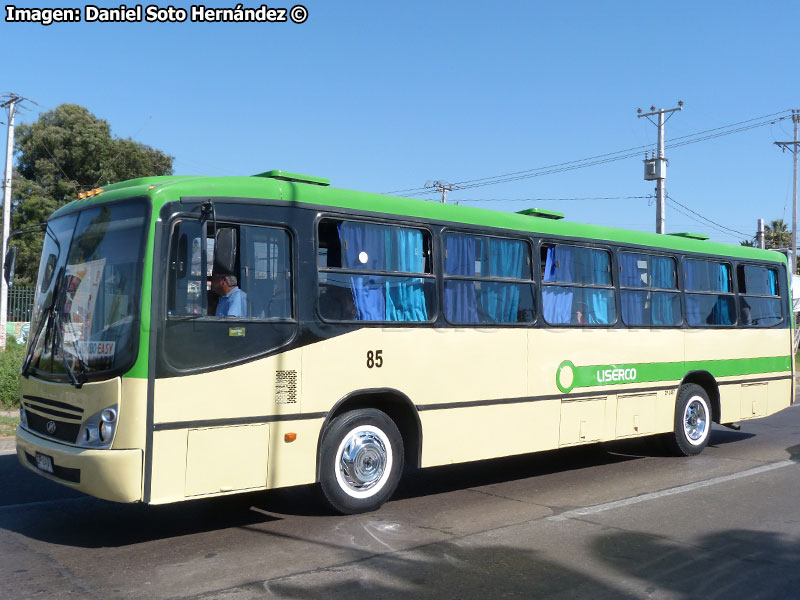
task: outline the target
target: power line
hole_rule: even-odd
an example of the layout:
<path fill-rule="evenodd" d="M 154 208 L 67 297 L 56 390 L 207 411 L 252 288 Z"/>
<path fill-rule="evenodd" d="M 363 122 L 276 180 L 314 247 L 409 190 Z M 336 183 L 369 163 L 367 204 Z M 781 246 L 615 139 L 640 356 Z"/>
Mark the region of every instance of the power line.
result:
<path fill-rule="evenodd" d="M 649 144 L 617 151 L 551 165 L 486 177 L 461 181 L 454 184 L 466 189 L 511 182 L 526 179 L 604 164 L 638 156 L 641 151 L 653 147 Z M 791 118 L 791 115 L 778 116 L 788 112 L 788 109 L 734 123 L 681 136 L 667 140 L 665 144 L 667 148 L 679 147 L 738 133 L 761 127 Z M 410 196 L 432 193 L 424 187 L 417 187 L 386 192 L 403 196 Z"/>
<path fill-rule="evenodd" d="M 459 199 L 458 202 L 536 202 L 565 201 L 585 201 L 608 200 L 647 199 L 653 198 L 652 194 L 644 196 L 635 196 L 591 197 L 569 197 L 547 198 L 481 198 Z"/>
<path fill-rule="evenodd" d="M 746 237 L 751 235 L 740 231 L 730 228 L 708 218 L 676 200 L 667 193 L 667 198 L 674 204 L 679 206 L 688 211 L 712 225 L 727 231 Z"/>

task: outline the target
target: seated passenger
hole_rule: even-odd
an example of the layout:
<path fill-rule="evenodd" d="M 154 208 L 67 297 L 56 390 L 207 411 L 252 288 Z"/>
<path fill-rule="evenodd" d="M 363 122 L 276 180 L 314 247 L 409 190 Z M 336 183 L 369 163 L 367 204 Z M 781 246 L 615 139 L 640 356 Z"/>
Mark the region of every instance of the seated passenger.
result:
<path fill-rule="evenodd" d="M 216 316 L 231 317 L 247 317 L 247 294 L 238 287 L 238 279 L 233 275 L 213 274 L 211 282 L 211 289 L 219 298 L 215 313 Z"/>

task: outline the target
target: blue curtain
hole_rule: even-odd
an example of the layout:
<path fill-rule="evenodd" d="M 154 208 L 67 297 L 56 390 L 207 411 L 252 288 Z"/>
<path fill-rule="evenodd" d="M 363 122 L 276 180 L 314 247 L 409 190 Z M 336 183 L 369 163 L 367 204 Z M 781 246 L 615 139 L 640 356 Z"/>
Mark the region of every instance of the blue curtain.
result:
<path fill-rule="evenodd" d="M 387 270 L 386 259 L 386 228 L 378 225 L 356 222 L 342 222 L 339 226 L 339 234 L 342 247 L 342 267 L 346 269 L 379 270 Z"/>
<path fill-rule="evenodd" d="M 610 323 L 609 306 L 609 296 L 611 296 L 611 302 L 613 305 L 613 294 L 606 290 L 588 290 L 587 288 L 586 293 L 587 304 L 589 309 L 588 320 L 589 324 L 600 324 L 602 325 Z"/>
<path fill-rule="evenodd" d="M 603 285 L 611 285 L 611 279 L 610 256 L 607 252 L 598 250 L 591 250 L 591 263 L 592 265 L 591 280 L 585 282 Z"/>
<path fill-rule="evenodd" d="M 623 287 L 645 287 L 641 277 L 641 273 L 638 264 L 639 260 L 644 258 L 642 255 L 632 254 L 624 252 L 620 254 L 620 285 Z"/>
<path fill-rule="evenodd" d="M 563 324 L 570 323 L 572 312 L 573 290 L 566 288 L 543 286 L 542 296 L 544 317 L 549 324 Z M 546 254 L 544 281 L 574 282 L 574 253 L 571 247 L 558 245 L 553 247 L 547 247 Z"/>
<path fill-rule="evenodd" d="M 646 294 L 630 291 L 623 290 L 621 293 L 621 305 L 623 320 L 626 324 L 633 325 L 638 325 L 647 324 L 644 315 L 644 309 L 646 302 Z M 624 252 L 620 254 L 620 285 L 624 287 L 631 287 L 640 288 L 644 286 L 641 275 L 638 263 L 644 256 Z"/>
<path fill-rule="evenodd" d="M 342 248 L 342 267 L 350 269 L 364 269 L 385 270 L 385 233 L 382 227 L 366 223 L 344 222 L 339 225 L 339 235 Z M 356 319 L 368 321 L 385 321 L 386 309 L 385 293 L 382 278 L 374 276 L 362 276 L 350 275 L 350 282 L 356 313 Z"/>
<path fill-rule="evenodd" d="M 712 272 L 714 276 L 711 280 L 713 286 L 712 291 L 729 292 L 730 291 L 730 269 L 729 265 L 722 263 L 709 263 L 712 267 Z M 716 269 L 713 268 L 715 265 Z"/>
<path fill-rule="evenodd" d="M 654 256 L 650 258 L 652 282 L 652 287 L 659 289 L 677 289 L 675 263 L 671 258 Z M 676 313 L 674 304 L 675 294 L 661 293 L 652 293 L 652 324 L 666 326 L 678 324 L 679 320 Z"/>
<path fill-rule="evenodd" d="M 776 272 L 771 269 L 767 269 L 769 285 L 768 287 L 770 295 L 778 295 L 778 287 L 777 283 Z"/>
<path fill-rule="evenodd" d="M 733 306 L 732 298 L 726 297 L 718 297 L 707 320 L 707 324 L 732 325 L 732 304 Z"/>
<path fill-rule="evenodd" d="M 449 281 L 445 283 L 444 298 L 445 317 L 452 323 L 479 323 L 477 304 L 477 299 L 474 281 Z M 470 236 L 450 234 L 445 236 L 445 273 L 449 275 L 458 275 L 475 276 L 476 248 L 476 239 Z"/>
<path fill-rule="evenodd" d="M 676 307 L 679 312 L 679 303 L 677 307 L 673 301 L 678 297 L 676 293 L 652 292 L 652 324 L 664 326 L 676 325 L 680 322 L 678 321 Z"/>
<path fill-rule="evenodd" d="M 386 282 L 386 321 L 427 321 L 427 309 L 425 301 L 423 282 L 422 278 L 393 278 Z M 418 230 L 399 228 L 384 228 L 387 270 L 394 271 L 420 273 L 424 271 L 423 240 L 422 232 Z"/>
<path fill-rule="evenodd" d="M 700 325 L 704 323 L 701 313 L 701 308 L 700 304 L 702 296 L 686 294 L 686 306 L 687 320 L 688 324 L 693 326 Z M 687 271 L 687 277 L 688 275 L 688 269 Z"/>
<path fill-rule="evenodd" d="M 501 323 L 517 322 L 520 292 L 519 286 L 510 283 L 486 282 L 482 283 L 481 300 L 484 311 L 490 322 Z M 489 264 L 490 274 L 495 277 L 509 277 L 518 278 L 522 272 L 525 250 L 525 243 L 513 240 L 505 240 L 489 238 Z"/>
<path fill-rule="evenodd" d="M 367 223 L 344 222 L 339 225 L 339 235 L 342 248 L 342 268 L 349 269 L 383 270 L 420 273 L 424 270 L 423 241 L 422 232 L 401 228 L 391 228 Z M 423 280 L 419 278 L 388 277 L 373 275 L 349 275 L 357 320 L 376 321 L 417 321 L 428 320 Z"/>
<path fill-rule="evenodd" d="M 608 291 L 602 290 L 586 290 L 586 300 L 588 311 L 588 322 L 591 324 L 598 324 L 603 325 L 610 323 L 609 306 L 609 295 Z M 605 285 L 611 285 L 610 255 L 606 251 L 590 250 L 591 256 L 591 279 L 585 283 L 591 283 Z"/>
<path fill-rule="evenodd" d="M 676 289 L 676 277 L 674 261 L 671 258 L 654 256 L 650 258 L 652 285 L 653 288 L 668 289 Z"/>
<path fill-rule="evenodd" d="M 698 289 L 697 284 L 698 277 L 696 272 L 696 268 L 697 262 L 692 260 L 685 260 L 683 264 L 684 265 L 685 287 L 686 290 L 694 290 Z"/>

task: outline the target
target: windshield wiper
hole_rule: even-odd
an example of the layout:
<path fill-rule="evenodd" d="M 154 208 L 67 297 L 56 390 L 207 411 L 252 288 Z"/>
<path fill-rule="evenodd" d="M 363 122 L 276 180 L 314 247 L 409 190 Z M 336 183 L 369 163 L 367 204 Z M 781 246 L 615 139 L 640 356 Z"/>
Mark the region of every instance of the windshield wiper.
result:
<path fill-rule="evenodd" d="M 55 356 L 56 350 L 60 350 L 62 362 L 71 382 L 75 387 L 80 388 L 87 379 L 87 365 L 76 349 L 74 355 L 80 369 L 77 373 L 69 363 L 66 355 L 62 330 L 63 324 L 61 312 L 66 294 L 65 275 L 65 267 L 62 266 L 58 273 L 53 291 L 52 299 L 45 310 L 39 323 L 35 336 L 31 339 L 31 343 L 22 368 L 22 376 L 28 377 L 36 347 L 43 331 L 46 338 L 50 332 L 52 336 L 51 356 Z"/>
<path fill-rule="evenodd" d="M 78 342 L 74 340 L 72 341 L 74 352 L 70 352 L 75 358 L 79 365 L 80 369 L 77 373 L 69 363 L 66 354 L 63 335 L 64 322 L 62 318 L 63 307 L 65 302 L 67 287 L 63 281 L 66 279 L 65 270 L 63 266 L 60 275 L 58 294 L 54 296 L 54 300 L 51 305 L 51 309 L 53 333 L 53 343 L 51 352 L 54 356 L 57 346 L 60 350 L 62 362 L 71 382 L 76 388 L 80 388 L 86 381 L 87 377 L 87 368 L 86 364 L 80 356 L 78 349 Z"/>
<path fill-rule="evenodd" d="M 21 376 L 28 377 L 36 347 L 44 327 L 50 320 L 59 292 L 59 285 L 63 277 L 64 266 L 59 272 L 53 292 L 53 297 L 50 303 L 43 312 L 35 333 L 31 339 L 26 354 L 21 370 Z M 29 229 L 42 228 L 46 236 L 49 236 L 54 242 L 56 246 L 57 252 L 55 263 L 56 265 L 61 253 L 61 245 L 57 237 L 53 232 L 48 223 L 42 223 L 30 228 L 26 228 L 10 233 L 26 233 Z"/>

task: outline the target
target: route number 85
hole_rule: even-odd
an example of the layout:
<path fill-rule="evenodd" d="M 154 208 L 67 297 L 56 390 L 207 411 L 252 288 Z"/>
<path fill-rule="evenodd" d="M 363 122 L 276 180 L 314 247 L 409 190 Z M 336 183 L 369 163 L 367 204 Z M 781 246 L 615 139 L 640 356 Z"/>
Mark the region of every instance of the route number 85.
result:
<path fill-rule="evenodd" d="M 367 352 L 367 367 L 371 369 L 374 367 L 377 368 L 381 368 L 383 364 L 382 350 L 378 350 L 374 351 L 371 350 Z"/>

